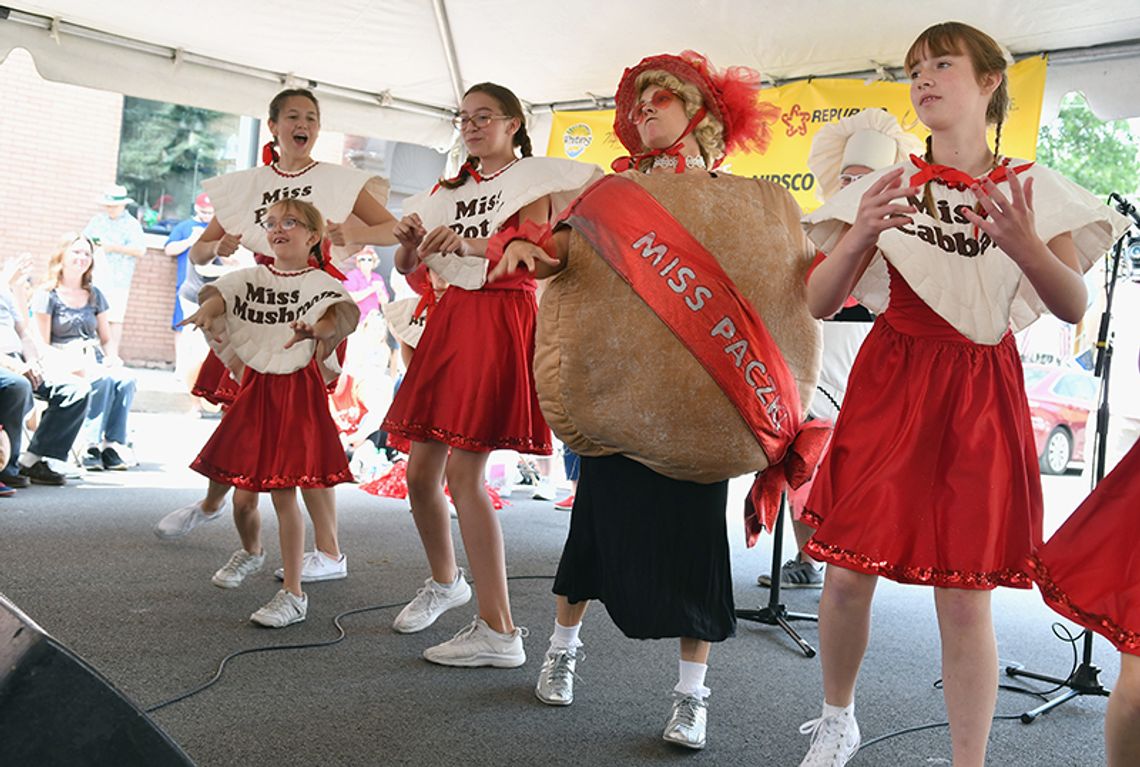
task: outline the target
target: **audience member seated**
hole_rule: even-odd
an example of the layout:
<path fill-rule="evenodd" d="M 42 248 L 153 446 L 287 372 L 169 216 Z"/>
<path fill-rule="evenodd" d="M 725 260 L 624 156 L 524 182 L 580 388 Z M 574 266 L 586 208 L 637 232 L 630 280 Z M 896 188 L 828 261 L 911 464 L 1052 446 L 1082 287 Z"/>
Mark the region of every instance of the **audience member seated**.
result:
<path fill-rule="evenodd" d="M 56 380 L 46 377 L 39 361 L 38 350 L 25 325 L 30 256 L 9 263 L 0 282 L 0 424 L 10 443 L 10 452 L 0 472 L 0 482 L 7 488 L 25 487 L 30 483 L 60 485 L 66 484 L 64 468 L 68 453 L 83 423 L 90 395 L 90 388 L 85 381 L 72 377 Z M 27 451 L 20 455 L 24 420 L 33 407 L 33 396 L 46 402 L 47 407 L 40 419 Z"/>
<path fill-rule="evenodd" d="M 81 434 L 85 444 L 84 467 L 92 469 L 124 470 L 134 458 L 128 446 L 128 415 L 135 394 L 136 382 L 117 357 L 109 352 L 112 343 L 108 322 L 108 303 L 102 292 L 92 284 L 93 245 L 85 236 L 69 235 L 49 260 L 47 281 L 32 299 L 32 310 L 40 340 L 46 342 L 43 356 L 46 370 L 59 374 L 77 376 L 88 382 L 91 388 L 90 404 Z"/>

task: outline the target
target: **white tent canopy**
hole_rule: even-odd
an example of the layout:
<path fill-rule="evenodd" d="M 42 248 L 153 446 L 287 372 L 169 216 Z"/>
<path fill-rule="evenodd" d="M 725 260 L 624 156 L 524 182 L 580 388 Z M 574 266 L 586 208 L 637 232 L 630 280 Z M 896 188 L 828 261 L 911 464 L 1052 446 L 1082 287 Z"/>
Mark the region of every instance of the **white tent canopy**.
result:
<path fill-rule="evenodd" d="M 1044 120 L 1054 113 L 1060 97 L 1070 90 L 1084 90 L 1097 114 L 1106 119 L 1140 115 L 1140 3 L 1097 0 L 1016 0 L 956 3 L 892 0 L 869 4 L 823 0 L 780 3 L 757 0 L 385 0 L 196 0 L 189 2 L 126 0 L 53 0 L 0 8 L 0 61 L 16 46 L 30 51 L 43 77 L 138 96 L 262 117 L 272 95 L 284 85 L 313 86 L 321 98 L 324 124 L 334 130 L 442 147 L 454 140 L 449 123 L 461 92 L 475 82 L 490 80 L 509 85 L 540 116 L 551 108 L 604 106 L 623 69 L 647 55 L 691 48 L 706 53 L 717 66 L 741 64 L 758 68 L 771 82 L 898 68 L 910 42 L 925 26 L 953 17 L 988 31 L 1015 55 L 1050 52 Z"/>

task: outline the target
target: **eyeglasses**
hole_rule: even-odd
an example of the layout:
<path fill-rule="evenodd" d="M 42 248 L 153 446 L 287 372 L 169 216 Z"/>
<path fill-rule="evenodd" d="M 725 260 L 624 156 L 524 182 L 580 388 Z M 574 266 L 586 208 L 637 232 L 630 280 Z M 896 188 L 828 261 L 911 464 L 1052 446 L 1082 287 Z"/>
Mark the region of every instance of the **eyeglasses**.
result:
<path fill-rule="evenodd" d="M 839 176 L 839 180 L 841 187 L 846 186 L 859 180 L 866 174 L 858 173 L 860 174 L 848 173 L 841 173 Z"/>
<path fill-rule="evenodd" d="M 454 127 L 461 132 L 471 125 L 481 129 L 486 127 L 494 120 L 508 120 L 513 118 L 506 115 L 496 115 L 485 113 L 478 113 L 478 114 L 467 116 L 462 115 L 454 117 L 451 121 Z"/>
<path fill-rule="evenodd" d="M 661 111 L 667 108 L 680 98 L 675 92 L 662 88 L 657 90 L 648 102 L 640 101 L 630 110 L 629 118 L 634 125 L 640 125 L 646 118 L 646 108 L 651 105 L 655 111 Z"/>
<path fill-rule="evenodd" d="M 289 231 L 296 227 L 301 226 L 307 228 L 302 222 L 295 218 L 291 217 L 286 217 L 279 220 L 271 218 L 261 221 L 259 225 L 267 232 L 279 227 L 282 231 Z"/>

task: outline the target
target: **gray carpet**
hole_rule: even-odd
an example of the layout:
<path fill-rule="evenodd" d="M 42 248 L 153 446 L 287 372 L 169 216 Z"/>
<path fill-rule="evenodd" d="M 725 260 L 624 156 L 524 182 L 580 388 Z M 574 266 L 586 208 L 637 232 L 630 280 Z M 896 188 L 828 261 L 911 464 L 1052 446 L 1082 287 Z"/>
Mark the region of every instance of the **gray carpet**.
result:
<path fill-rule="evenodd" d="M 474 605 L 454 610 L 420 635 L 397 635 L 389 628 L 397 607 L 345 617 L 346 640 L 332 647 L 238 657 L 218 685 L 155 714 L 155 720 L 201 765 L 557 764 L 616 765 L 675 763 L 718 765 L 797 765 L 808 740 L 796 732 L 802 722 L 817 715 L 821 692 L 818 659 L 805 659 L 777 628 L 741 623 L 736 637 L 714 648 L 707 682 L 711 688 L 709 746 L 701 753 L 676 750 L 659 740 L 676 676 L 676 643 L 625 640 L 598 604 L 590 608 L 581 637 L 586 643 L 574 705 L 559 710 L 539 704 L 531 691 L 554 617 L 548 579 L 521 579 L 510 583 L 515 620 L 530 629 L 527 665 L 517 670 L 441 669 L 420 659 L 422 648 L 447 638 L 473 616 Z M 145 466 L 131 472 L 92 476 L 72 488 L 31 488 L 0 502 L 0 590 L 61 641 L 95 666 L 143 708 L 208 680 L 226 653 L 259 645 L 317 642 L 336 638 L 333 615 L 357 607 L 404 602 L 427 577 L 422 551 L 404 502 L 378 500 L 349 485 L 338 490 L 342 545 L 349 558 L 349 579 L 310 586 L 309 620 L 279 632 L 256 628 L 246 618 L 278 588 L 269 567 L 236 590 L 213 588 L 208 578 L 238 544 L 228 520 L 204 527 L 180 543 L 160 543 L 149 529 L 165 512 L 198 497 L 201 481 L 183 468 L 212 425 L 180 416 L 137 415 L 134 427 Z M 858 717 L 866 740 L 898 729 L 944 719 L 936 630 L 931 591 L 883 582 L 876 597 L 873 634 L 858 692 Z M 994 723 L 988 762 L 1006 767 L 1103 764 L 1103 699 L 1081 699 L 1027 726 L 1015 721 Z M 1064 676 L 1072 663 L 1071 649 L 1049 632 L 1054 618 L 1034 592 L 997 591 L 994 603 L 1001 658 Z M 545 503 L 515 497 L 501 515 L 511 576 L 551 576 L 555 569 L 570 517 Z M 948 733 L 944 728 L 892 738 L 861 751 L 853 765 L 950 765 Z M 754 577 L 769 566 L 770 538 L 746 551 L 734 500 L 730 514 L 737 605 L 748 608 L 768 599 Z M 1080 477 L 1063 477 L 1046 484 L 1053 516 L 1063 516 L 1082 493 Z M 1109 684 L 1119 671 L 1117 654 L 1098 636 L 1095 656 Z M 997 712 L 1017 714 L 1033 704 L 1031 697 L 1002 691 Z M 263 499 L 264 540 L 276 567 L 276 528 L 268 499 Z M 790 608 L 814 612 L 819 592 L 787 592 Z M 805 638 L 814 643 L 819 635 L 814 624 L 799 623 Z M 734 498 L 747 486 L 735 483 Z"/>

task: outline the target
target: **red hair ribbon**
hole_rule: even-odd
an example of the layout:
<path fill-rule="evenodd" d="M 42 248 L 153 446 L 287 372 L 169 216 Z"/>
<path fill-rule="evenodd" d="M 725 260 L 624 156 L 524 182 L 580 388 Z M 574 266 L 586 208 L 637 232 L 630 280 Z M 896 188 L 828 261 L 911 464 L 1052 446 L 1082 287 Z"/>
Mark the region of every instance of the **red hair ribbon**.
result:
<path fill-rule="evenodd" d="M 279 160 L 279 155 L 277 151 L 275 141 L 269 141 L 262 146 L 262 161 L 264 165 L 271 165 Z"/>
<path fill-rule="evenodd" d="M 321 243 L 321 260 L 314 257 L 310 257 L 310 264 L 314 267 L 323 271 L 339 281 L 343 282 L 347 280 L 347 276 L 340 271 L 332 262 L 331 257 L 331 240 L 324 238 Z"/>
<path fill-rule="evenodd" d="M 430 193 L 433 194 L 441 187 L 442 183 L 452 184 L 456 184 L 463 175 L 464 170 L 469 176 L 477 182 L 481 182 L 483 178 L 478 171 L 470 158 L 461 166 L 459 173 L 455 176 L 442 182 L 437 182 Z"/>

